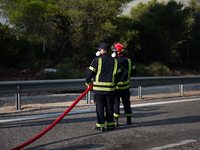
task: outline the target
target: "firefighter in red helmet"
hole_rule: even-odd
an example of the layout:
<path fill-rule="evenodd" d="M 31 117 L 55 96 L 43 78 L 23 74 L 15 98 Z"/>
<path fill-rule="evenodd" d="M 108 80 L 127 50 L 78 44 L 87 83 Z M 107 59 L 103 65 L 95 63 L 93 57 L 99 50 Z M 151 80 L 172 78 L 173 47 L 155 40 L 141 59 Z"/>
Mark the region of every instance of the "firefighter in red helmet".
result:
<path fill-rule="evenodd" d="M 112 57 L 116 58 L 119 64 L 120 69 L 121 67 L 121 71 L 116 77 L 118 82 L 116 86 L 116 94 L 114 104 L 114 115 L 115 125 L 118 126 L 118 119 L 120 116 L 120 97 L 122 100 L 122 104 L 123 102 L 125 115 L 127 118 L 127 125 L 131 125 L 131 117 L 132 113 L 130 103 L 130 94 L 129 87 L 130 79 L 130 75 L 134 76 L 135 74 L 136 76 L 136 69 L 132 59 L 129 58 L 124 56 L 123 54 L 125 51 L 125 47 L 123 43 L 117 43 L 113 45 L 112 48 L 113 54 L 112 52 Z"/>

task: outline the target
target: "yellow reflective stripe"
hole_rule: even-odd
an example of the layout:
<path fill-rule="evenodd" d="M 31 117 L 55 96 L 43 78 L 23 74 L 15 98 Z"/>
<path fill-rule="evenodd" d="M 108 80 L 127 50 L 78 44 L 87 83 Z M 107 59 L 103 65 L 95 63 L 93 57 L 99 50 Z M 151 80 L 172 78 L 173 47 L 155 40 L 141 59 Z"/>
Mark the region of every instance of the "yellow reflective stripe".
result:
<path fill-rule="evenodd" d="M 115 117 L 120 117 L 120 115 L 115 113 L 112 115 Z"/>
<path fill-rule="evenodd" d="M 102 58 L 99 58 L 98 61 L 98 68 L 96 76 L 96 80 L 94 81 L 98 82 L 100 73 L 101 73 L 102 62 Z"/>
<path fill-rule="evenodd" d="M 94 72 L 97 70 L 93 67 L 91 66 L 90 66 L 89 69 Z"/>
<path fill-rule="evenodd" d="M 114 125 L 110 126 L 107 126 L 108 129 L 113 129 L 114 127 Z"/>
<path fill-rule="evenodd" d="M 130 81 L 129 80 L 122 82 L 118 82 L 117 85 L 125 85 L 130 83 Z"/>
<path fill-rule="evenodd" d="M 115 86 L 115 83 L 109 82 L 93 82 L 93 85 L 97 85 L 110 86 Z"/>
<path fill-rule="evenodd" d="M 114 59 L 115 62 L 114 65 L 113 73 L 112 80 L 113 85 L 115 82 L 115 76 L 117 71 L 117 67 L 118 63 L 116 59 Z"/>
<path fill-rule="evenodd" d="M 115 122 L 107 122 L 107 126 L 114 126 L 115 124 Z"/>
<path fill-rule="evenodd" d="M 117 90 L 121 90 L 129 88 L 129 85 L 125 86 L 116 86 L 116 88 Z"/>
<path fill-rule="evenodd" d="M 90 83 L 85 83 L 86 86 L 90 86 L 91 85 L 91 81 Z"/>
<path fill-rule="evenodd" d="M 97 87 L 93 86 L 93 90 L 106 91 L 114 91 L 115 89 L 115 87 L 111 88 L 99 87 Z"/>
<path fill-rule="evenodd" d="M 117 73 L 121 72 L 121 69 L 119 69 L 118 68 Z"/>
<path fill-rule="evenodd" d="M 117 70 L 117 65 L 118 63 L 116 59 L 114 59 L 115 62 L 114 63 L 113 76 L 116 74 Z"/>
<path fill-rule="evenodd" d="M 112 78 L 112 82 L 99 82 L 99 76 L 101 72 L 102 62 L 102 58 L 99 58 L 98 63 L 98 68 L 97 72 L 96 79 L 93 83 L 93 85 L 97 85 L 108 86 L 115 86 L 115 77 L 117 70 L 117 64 L 118 64 L 117 60 L 114 59 L 115 63 L 114 62 L 114 66 Z M 113 88 L 107 88 L 101 87 L 102 90 L 105 91 L 112 91 L 115 89 Z M 98 89 L 100 90 L 100 87 L 93 87 L 93 90 L 96 90 L 94 89 L 98 90 Z"/>
<path fill-rule="evenodd" d="M 135 66 L 136 65 L 132 66 L 132 70 L 136 68 Z"/>
<path fill-rule="evenodd" d="M 105 124 L 100 124 L 96 123 L 96 126 L 99 127 L 105 127 Z"/>
<path fill-rule="evenodd" d="M 130 83 L 130 80 L 129 80 L 131 72 L 131 60 L 130 59 L 126 59 L 128 60 L 128 76 L 127 81 L 118 82 L 117 85 L 125 85 Z M 119 89 L 117 86 L 116 89 Z M 125 87 L 124 89 L 126 89 Z M 121 88 L 120 87 L 120 89 L 121 89 Z"/>
<path fill-rule="evenodd" d="M 123 114 L 126 116 L 132 116 L 132 114 Z"/>
<path fill-rule="evenodd" d="M 132 60 L 128 59 L 128 80 L 129 80 L 131 72 L 131 61 Z"/>

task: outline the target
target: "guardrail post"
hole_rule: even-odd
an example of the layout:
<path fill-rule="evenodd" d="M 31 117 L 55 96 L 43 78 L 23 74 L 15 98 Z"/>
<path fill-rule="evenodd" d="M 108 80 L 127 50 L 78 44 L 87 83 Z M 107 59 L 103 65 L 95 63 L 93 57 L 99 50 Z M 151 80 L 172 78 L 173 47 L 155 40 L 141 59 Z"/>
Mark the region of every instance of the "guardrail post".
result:
<path fill-rule="evenodd" d="M 91 104 L 91 91 L 90 91 L 86 94 L 86 98 L 87 104 Z"/>
<path fill-rule="evenodd" d="M 17 110 L 21 110 L 21 94 L 20 93 L 16 93 L 16 108 Z M 18 85 L 17 88 L 18 91 L 20 91 L 20 85 Z"/>
<path fill-rule="evenodd" d="M 21 110 L 21 97 L 20 93 L 16 93 L 16 108 L 17 110 Z"/>
<path fill-rule="evenodd" d="M 138 93 L 139 99 L 142 99 L 142 86 L 138 86 Z"/>
<path fill-rule="evenodd" d="M 179 91 L 181 96 L 183 96 L 183 91 L 184 93 L 183 88 L 183 84 L 180 84 L 179 87 Z"/>

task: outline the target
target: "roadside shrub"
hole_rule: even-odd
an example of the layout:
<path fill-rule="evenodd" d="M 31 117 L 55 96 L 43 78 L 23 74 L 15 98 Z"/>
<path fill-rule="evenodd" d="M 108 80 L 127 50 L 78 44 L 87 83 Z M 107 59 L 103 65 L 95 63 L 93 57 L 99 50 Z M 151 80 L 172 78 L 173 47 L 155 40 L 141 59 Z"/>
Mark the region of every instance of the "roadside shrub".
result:
<path fill-rule="evenodd" d="M 149 65 L 147 66 L 141 64 L 137 65 L 136 64 L 136 68 L 137 72 L 136 77 L 140 77 L 155 76 L 168 76 L 172 74 L 172 71 L 166 66 L 158 62 L 154 62 Z"/>
<path fill-rule="evenodd" d="M 166 66 L 162 64 L 159 62 L 155 62 L 151 63 L 148 67 L 147 65 L 147 68 L 152 75 L 153 73 L 153 76 L 168 76 L 170 73 L 170 69 Z"/>
<path fill-rule="evenodd" d="M 139 64 L 140 65 L 136 65 L 136 73 L 137 71 L 136 76 L 136 77 L 140 77 L 153 76 L 153 75 L 145 65 Z"/>

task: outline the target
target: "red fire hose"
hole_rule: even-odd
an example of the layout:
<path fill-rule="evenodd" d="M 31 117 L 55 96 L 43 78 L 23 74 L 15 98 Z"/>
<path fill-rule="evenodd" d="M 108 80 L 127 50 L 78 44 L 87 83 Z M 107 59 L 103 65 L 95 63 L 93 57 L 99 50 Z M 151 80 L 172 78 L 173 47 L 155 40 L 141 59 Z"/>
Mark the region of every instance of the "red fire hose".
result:
<path fill-rule="evenodd" d="M 82 94 L 69 108 L 56 120 L 47 128 L 39 134 L 33 138 L 22 144 L 10 150 L 18 150 L 28 145 L 36 140 L 42 136 L 55 126 L 61 119 L 62 121 L 62 119 L 75 105 L 85 96 L 87 92 L 91 90 L 93 87 L 93 85 L 92 85 L 88 87 Z"/>

